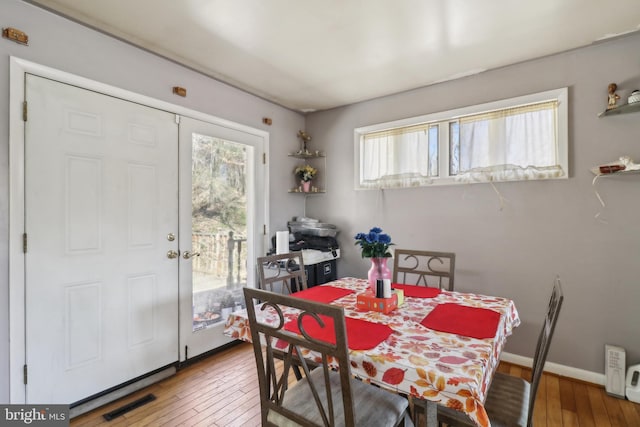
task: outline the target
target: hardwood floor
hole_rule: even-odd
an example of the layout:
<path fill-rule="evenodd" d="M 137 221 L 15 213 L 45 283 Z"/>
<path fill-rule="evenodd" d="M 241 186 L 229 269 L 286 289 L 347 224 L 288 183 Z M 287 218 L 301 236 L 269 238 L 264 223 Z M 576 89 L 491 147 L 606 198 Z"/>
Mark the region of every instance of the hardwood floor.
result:
<path fill-rule="evenodd" d="M 250 344 L 243 343 L 179 370 L 176 375 L 137 392 L 129 396 L 77 417 L 71 421 L 71 426 L 155 426 L 260 426 L 260 411 L 256 371 L 253 351 Z M 152 392 L 158 399 L 109 422 L 105 421 L 102 415 L 143 396 Z"/>
<path fill-rule="evenodd" d="M 219 426 L 260 426 L 260 411 L 257 380 L 253 351 L 250 344 L 242 343 L 178 371 L 176 375 L 119 400 L 73 419 L 71 427 L 90 426 Z M 568 427 L 572 426 L 587 427 L 640 427 L 640 405 L 606 395 L 602 387 L 569 379 L 546 373 L 542 378 L 535 408 L 534 425 L 538 427 Z M 104 414 L 142 397 L 150 393 L 156 395 L 156 400 L 123 415 L 108 422 L 103 418 Z M 530 371 L 515 365 L 500 363 L 499 371 L 528 378 Z"/>

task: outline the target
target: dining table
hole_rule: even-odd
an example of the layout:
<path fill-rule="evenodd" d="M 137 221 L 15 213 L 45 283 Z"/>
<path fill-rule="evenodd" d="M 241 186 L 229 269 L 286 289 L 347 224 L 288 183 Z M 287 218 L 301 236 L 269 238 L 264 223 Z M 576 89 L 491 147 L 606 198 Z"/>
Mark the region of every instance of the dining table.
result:
<path fill-rule="evenodd" d="M 385 389 L 406 395 L 425 409 L 424 423 L 428 426 L 437 425 L 437 404 L 463 411 L 480 427 L 490 427 L 490 421 L 484 408 L 484 404 L 491 381 L 496 371 L 507 338 L 521 322 L 514 301 L 506 298 L 393 283 L 393 288 L 402 290 L 404 303 L 388 313 L 364 309 L 357 303 L 358 295 L 371 292 L 367 279 L 345 277 L 292 294 L 299 297 L 343 307 L 347 324 L 347 337 L 352 375 Z M 224 335 L 244 341 L 252 341 L 246 309 L 233 312 L 226 320 Z"/>

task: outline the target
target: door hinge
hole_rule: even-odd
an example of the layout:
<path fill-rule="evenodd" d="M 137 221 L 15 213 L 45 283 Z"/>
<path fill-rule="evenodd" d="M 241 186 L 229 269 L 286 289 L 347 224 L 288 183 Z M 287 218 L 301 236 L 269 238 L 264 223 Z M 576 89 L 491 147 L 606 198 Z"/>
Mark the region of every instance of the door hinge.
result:
<path fill-rule="evenodd" d="M 188 360 L 188 347 L 189 346 L 185 345 L 185 361 Z"/>
<path fill-rule="evenodd" d="M 26 363 L 23 367 L 23 382 L 26 386 L 27 382 L 28 376 L 28 371 Z"/>
<path fill-rule="evenodd" d="M 24 101 L 23 104 L 23 121 L 25 122 L 27 121 L 28 109 L 27 105 L 27 101 Z"/>
<path fill-rule="evenodd" d="M 267 233 L 266 224 L 263 224 L 263 235 L 267 235 Z"/>
<path fill-rule="evenodd" d="M 23 233 L 23 253 L 27 253 L 27 233 Z"/>
<path fill-rule="evenodd" d="M 175 122 L 176 124 L 180 124 L 180 117 L 177 113 L 175 116 Z"/>
<path fill-rule="evenodd" d="M 263 164 L 266 164 L 266 153 L 263 153 Z"/>

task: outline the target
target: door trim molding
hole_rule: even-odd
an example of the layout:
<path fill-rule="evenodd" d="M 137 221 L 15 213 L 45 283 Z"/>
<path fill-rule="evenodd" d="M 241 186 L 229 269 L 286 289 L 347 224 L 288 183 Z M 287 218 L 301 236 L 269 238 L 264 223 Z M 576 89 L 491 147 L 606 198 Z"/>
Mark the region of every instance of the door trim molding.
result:
<path fill-rule="evenodd" d="M 26 361 L 25 288 L 25 258 L 22 248 L 22 236 L 25 226 L 24 145 L 25 127 L 22 117 L 22 106 L 25 99 L 25 73 L 31 74 L 87 89 L 159 109 L 254 135 L 262 138 L 264 151 L 269 152 L 269 133 L 264 131 L 164 101 L 79 76 L 16 57 L 10 56 L 9 130 L 9 343 L 9 398 L 11 404 L 24 404 L 26 396 L 26 387 L 23 383 L 23 367 Z M 266 196 L 263 215 L 265 224 L 269 223 L 269 200 Z M 262 178 L 267 192 L 269 187 L 268 175 L 268 166 L 266 164 Z M 266 241 L 262 239 L 263 247 Z"/>

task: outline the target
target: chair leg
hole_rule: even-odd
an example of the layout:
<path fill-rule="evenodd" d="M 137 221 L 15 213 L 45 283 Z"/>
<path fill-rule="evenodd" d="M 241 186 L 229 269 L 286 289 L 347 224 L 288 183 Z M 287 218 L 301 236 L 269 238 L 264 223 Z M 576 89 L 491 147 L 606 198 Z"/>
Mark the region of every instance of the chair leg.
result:
<path fill-rule="evenodd" d="M 416 426 L 441 425 L 437 418 L 437 403 L 420 399 L 416 399 L 409 395 L 409 405 L 414 425 Z"/>
<path fill-rule="evenodd" d="M 404 417 L 398 422 L 397 427 L 415 427 L 413 423 L 409 412 L 406 412 Z"/>
<path fill-rule="evenodd" d="M 298 366 L 297 365 L 293 365 L 293 368 L 294 374 L 297 380 L 299 381 L 302 379 L 302 375 Z"/>
<path fill-rule="evenodd" d="M 416 399 L 412 396 L 408 396 L 409 404 L 409 409 L 411 416 L 413 422 L 415 426 L 421 426 L 420 421 L 424 419 L 424 408 L 420 404 L 416 402 Z"/>

